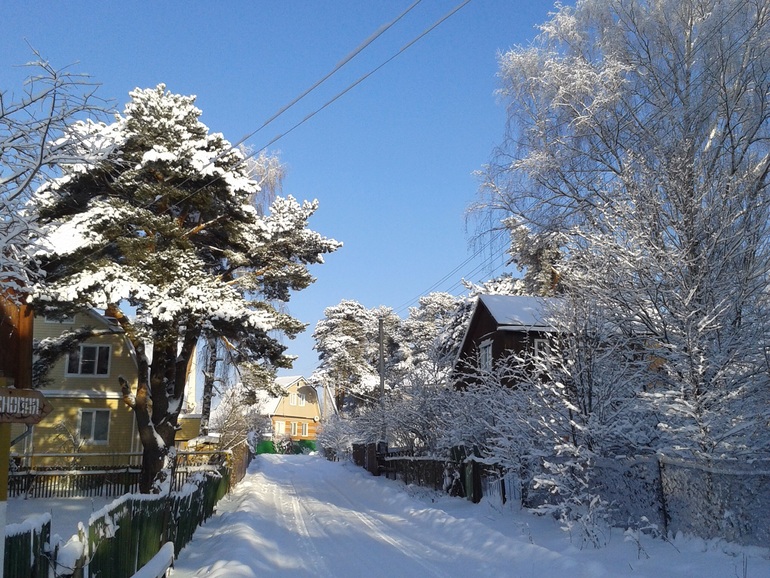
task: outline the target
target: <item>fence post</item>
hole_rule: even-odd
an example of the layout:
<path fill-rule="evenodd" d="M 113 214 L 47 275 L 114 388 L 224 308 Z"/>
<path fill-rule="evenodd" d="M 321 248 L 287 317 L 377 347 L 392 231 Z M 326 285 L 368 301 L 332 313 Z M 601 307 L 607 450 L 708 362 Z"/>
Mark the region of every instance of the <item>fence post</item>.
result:
<path fill-rule="evenodd" d="M 661 505 L 663 526 L 663 534 L 664 536 L 668 535 L 668 530 L 669 516 L 666 503 L 666 494 L 663 482 L 663 470 L 662 455 L 656 455 L 656 459 L 658 467 L 658 484 L 659 500 Z"/>

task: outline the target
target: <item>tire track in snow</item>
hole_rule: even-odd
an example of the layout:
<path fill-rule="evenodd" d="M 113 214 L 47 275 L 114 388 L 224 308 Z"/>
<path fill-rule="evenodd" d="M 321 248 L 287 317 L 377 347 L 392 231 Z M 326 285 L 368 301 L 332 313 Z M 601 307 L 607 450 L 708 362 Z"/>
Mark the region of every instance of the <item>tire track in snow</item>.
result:
<path fill-rule="evenodd" d="M 303 505 L 293 481 L 289 480 L 292 491 L 290 495 L 288 492 L 283 492 L 288 498 L 291 503 L 292 514 L 294 523 L 292 523 L 300 537 L 301 548 L 307 553 L 310 562 L 317 576 L 324 576 L 330 578 L 334 578 L 334 573 L 330 571 L 324 559 L 324 557 L 315 545 L 315 540 L 309 530 L 304 514 L 302 513 Z"/>
<path fill-rule="evenodd" d="M 317 481 L 324 482 L 327 488 L 331 490 L 343 500 L 348 507 L 348 511 L 374 534 L 381 541 L 391 546 L 421 567 L 427 575 L 439 578 L 445 578 L 446 570 L 437 568 L 424 560 L 420 552 L 424 554 L 440 554 L 436 550 L 425 544 L 408 536 L 402 531 L 389 523 L 359 511 L 360 505 L 355 502 L 330 481 L 322 478 Z"/>

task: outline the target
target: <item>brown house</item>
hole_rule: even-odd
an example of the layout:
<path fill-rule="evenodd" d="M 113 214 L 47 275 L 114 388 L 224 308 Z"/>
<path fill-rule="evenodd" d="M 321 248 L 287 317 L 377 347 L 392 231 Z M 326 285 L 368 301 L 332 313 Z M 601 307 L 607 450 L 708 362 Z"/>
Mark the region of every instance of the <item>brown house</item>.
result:
<path fill-rule="evenodd" d="M 455 377 L 456 387 L 461 388 L 469 384 L 479 371 L 492 371 L 499 360 L 512 354 L 522 354 L 529 350 L 534 352 L 548 347 L 555 330 L 548 321 L 549 311 L 560 303 L 560 299 L 529 296 L 491 295 L 480 295 L 470 318 L 455 364 Z"/>

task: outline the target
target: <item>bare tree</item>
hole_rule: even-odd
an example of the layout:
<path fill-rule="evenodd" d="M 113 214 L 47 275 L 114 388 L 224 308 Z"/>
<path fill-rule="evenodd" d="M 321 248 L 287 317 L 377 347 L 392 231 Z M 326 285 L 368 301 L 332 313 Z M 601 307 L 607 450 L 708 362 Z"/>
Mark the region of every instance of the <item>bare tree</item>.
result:
<path fill-rule="evenodd" d="M 689 447 L 696 451 L 750 451 L 770 447 L 766 430 L 768 399 L 767 283 L 770 271 L 769 233 L 770 115 L 770 4 L 754 0 L 581 0 L 573 7 L 559 5 L 533 45 L 513 49 L 500 57 L 501 94 L 508 104 L 509 118 L 507 137 L 488 168 L 479 208 L 542 237 L 554 234 L 563 248 L 559 282 L 575 301 L 600 316 L 588 328 L 568 323 L 564 332 L 589 338 L 589 330 L 625 343 L 646 365 L 629 364 L 625 373 L 613 376 L 628 386 L 606 405 L 584 405 L 589 410 L 626 403 L 643 404 L 658 417 L 659 444 Z M 575 374 L 571 386 L 607 383 L 616 367 L 594 355 L 589 373 Z M 574 358 L 571 367 L 577 372 L 580 359 Z M 590 398 L 570 399 L 572 405 Z"/>
<path fill-rule="evenodd" d="M 31 192 L 63 163 L 72 161 L 74 152 L 70 144 L 59 140 L 66 127 L 82 114 L 97 115 L 101 113 L 103 103 L 94 97 L 96 87 L 88 77 L 71 72 L 67 68 L 57 69 L 34 51 L 35 60 L 27 64 L 30 73 L 19 95 L 6 91 L 0 92 L 0 280 L 5 285 L 19 289 L 27 286 L 30 278 L 37 275 L 36 265 L 32 256 L 36 239 L 35 209 L 27 204 Z"/>

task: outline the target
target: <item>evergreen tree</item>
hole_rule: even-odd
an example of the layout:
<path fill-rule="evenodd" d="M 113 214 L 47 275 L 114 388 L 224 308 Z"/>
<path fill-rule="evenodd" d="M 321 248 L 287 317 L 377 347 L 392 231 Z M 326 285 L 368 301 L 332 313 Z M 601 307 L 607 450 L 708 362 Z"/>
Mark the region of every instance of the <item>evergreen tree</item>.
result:
<path fill-rule="evenodd" d="M 291 197 L 276 198 L 265 216 L 253 205 L 261 187 L 250 173 L 242 153 L 203 124 L 194 97 L 172 94 L 161 84 L 157 88 L 133 91 L 123 113 L 112 124 L 81 122 L 71 126 L 68 135 L 83 160 L 62 166 L 63 176 L 40 189 L 35 196 L 48 248 L 39 255 L 48 279 L 37 288 L 36 301 L 44 312 L 81 307 L 98 307 L 119 321 L 136 351 L 139 369 L 137 391 L 129 391 L 127 380 L 121 379 L 125 402 L 133 408 L 144 450 L 141 490 L 150 491 L 173 444 L 190 361 L 201 335 L 220 337 L 239 344 L 247 360 L 266 368 L 289 367 L 291 360 L 275 337 L 276 330 L 292 338 L 305 327 L 273 304 L 290 300 L 290 292 L 303 289 L 313 281 L 307 265 L 323 262 L 322 255 L 336 250 L 340 244 L 307 228 L 307 222 L 318 206 L 316 202 L 299 203 Z"/>

